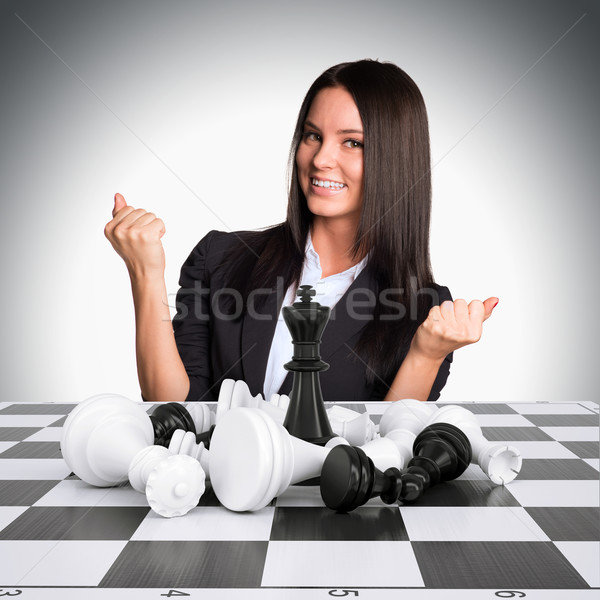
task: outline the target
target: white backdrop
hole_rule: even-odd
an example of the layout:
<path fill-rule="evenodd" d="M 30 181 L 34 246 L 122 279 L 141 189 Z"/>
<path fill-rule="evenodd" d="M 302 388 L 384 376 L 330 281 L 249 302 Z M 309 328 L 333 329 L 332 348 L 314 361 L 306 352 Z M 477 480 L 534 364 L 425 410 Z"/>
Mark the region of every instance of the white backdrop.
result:
<path fill-rule="evenodd" d="M 488 1 L 470 0 L 430 1 L 126 2 L 33 1 L 3 2 L 0 23 L 0 166 L 2 290 L 2 401 L 78 401 L 96 393 L 112 391 L 139 399 L 135 362 L 133 311 L 126 269 L 103 235 L 117 190 L 133 205 L 151 210 L 166 221 L 167 289 L 174 297 L 181 262 L 209 229 L 232 230 L 256 228 L 282 221 L 285 213 L 287 152 L 302 97 L 315 77 L 334 63 L 368 57 L 393 61 L 407 71 L 421 88 L 429 110 L 434 170 L 432 259 L 436 280 L 450 288 L 455 298 L 501 298 L 479 344 L 458 350 L 443 400 L 576 400 L 596 397 L 595 370 L 598 333 L 597 227 L 598 223 L 599 93 L 598 64 L 600 31 L 596 1 Z"/>

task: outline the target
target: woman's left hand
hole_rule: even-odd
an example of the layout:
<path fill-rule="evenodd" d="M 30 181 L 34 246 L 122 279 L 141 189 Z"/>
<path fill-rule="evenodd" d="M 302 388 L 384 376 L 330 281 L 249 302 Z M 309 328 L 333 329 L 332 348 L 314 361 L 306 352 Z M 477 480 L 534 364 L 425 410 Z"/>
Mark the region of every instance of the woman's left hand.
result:
<path fill-rule="evenodd" d="M 444 301 L 441 305 L 432 307 L 426 319 L 418 328 L 411 343 L 411 351 L 429 359 L 441 362 L 450 352 L 478 341 L 482 333 L 482 323 L 491 316 L 493 308 L 498 304 L 498 298 L 491 297 L 483 302 L 475 299 L 467 305 L 466 300 Z"/>

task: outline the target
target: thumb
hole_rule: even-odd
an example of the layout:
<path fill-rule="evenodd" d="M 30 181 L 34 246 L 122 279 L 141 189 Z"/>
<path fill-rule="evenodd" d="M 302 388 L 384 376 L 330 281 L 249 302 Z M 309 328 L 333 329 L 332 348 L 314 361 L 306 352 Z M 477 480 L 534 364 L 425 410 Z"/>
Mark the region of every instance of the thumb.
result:
<path fill-rule="evenodd" d="M 497 297 L 490 297 L 483 302 L 484 308 L 484 321 L 488 319 L 492 314 L 492 312 L 496 305 L 498 304 L 499 300 Z"/>
<path fill-rule="evenodd" d="M 114 197 L 114 207 L 112 212 L 113 216 L 114 217 L 118 211 L 126 206 L 127 206 L 127 204 L 124 198 L 120 193 L 116 193 Z"/>

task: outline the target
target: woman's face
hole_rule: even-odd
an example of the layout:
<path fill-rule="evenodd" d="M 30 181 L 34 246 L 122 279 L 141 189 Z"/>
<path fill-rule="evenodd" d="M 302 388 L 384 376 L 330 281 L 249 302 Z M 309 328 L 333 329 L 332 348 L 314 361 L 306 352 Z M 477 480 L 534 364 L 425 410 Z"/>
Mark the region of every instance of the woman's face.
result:
<path fill-rule="evenodd" d="M 363 143 L 364 139 L 362 121 L 353 98 L 345 88 L 337 87 L 322 89 L 313 100 L 304 125 L 303 135 L 296 154 L 296 161 L 299 183 L 305 195 L 309 210 L 316 216 L 327 218 L 348 218 L 358 221 L 362 205 L 363 195 Z"/>

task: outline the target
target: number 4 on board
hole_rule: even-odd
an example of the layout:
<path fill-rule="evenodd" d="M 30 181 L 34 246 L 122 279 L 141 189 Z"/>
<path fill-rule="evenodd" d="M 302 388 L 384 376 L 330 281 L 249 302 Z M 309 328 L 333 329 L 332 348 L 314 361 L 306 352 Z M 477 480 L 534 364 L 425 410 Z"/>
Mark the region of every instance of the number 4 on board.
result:
<path fill-rule="evenodd" d="M 182 592 L 175 590 L 170 590 L 165 594 L 161 594 L 161 596 L 169 597 L 180 596 L 189 596 L 190 594 Z"/>

